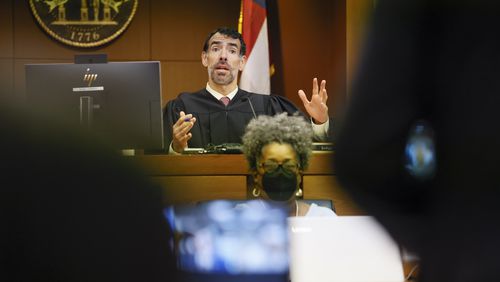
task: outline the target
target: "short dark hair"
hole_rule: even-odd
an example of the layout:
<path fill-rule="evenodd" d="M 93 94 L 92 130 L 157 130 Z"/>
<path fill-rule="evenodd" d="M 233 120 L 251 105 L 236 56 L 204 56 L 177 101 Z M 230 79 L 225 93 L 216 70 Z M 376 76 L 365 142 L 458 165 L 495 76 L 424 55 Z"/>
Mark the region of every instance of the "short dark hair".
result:
<path fill-rule="evenodd" d="M 246 51 L 246 45 L 241 34 L 236 30 L 232 28 L 226 27 L 219 27 L 211 32 L 207 37 L 204 43 L 203 50 L 205 52 L 207 52 L 209 46 L 208 45 L 210 40 L 214 34 L 218 33 L 222 34 L 234 39 L 239 39 L 241 45 L 240 52 L 240 56 L 241 56 L 245 55 Z"/>

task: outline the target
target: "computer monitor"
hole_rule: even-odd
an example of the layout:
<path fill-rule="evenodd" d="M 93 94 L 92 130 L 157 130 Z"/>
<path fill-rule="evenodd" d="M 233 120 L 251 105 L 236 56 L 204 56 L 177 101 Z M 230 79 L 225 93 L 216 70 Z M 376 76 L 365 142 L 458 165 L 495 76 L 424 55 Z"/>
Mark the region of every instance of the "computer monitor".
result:
<path fill-rule="evenodd" d="M 225 281 L 238 282 L 260 281 L 265 282 L 287 282 L 289 267 L 287 222 L 288 210 L 287 206 L 281 203 L 258 200 L 214 200 L 189 204 L 170 206 L 165 209 L 164 214 L 173 231 L 173 236 L 169 239 L 177 260 L 177 266 L 179 270 L 179 280 L 183 282 Z"/>
<path fill-rule="evenodd" d="M 163 149 L 164 144 L 163 139 L 160 62 L 156 61 L 137 61 L 133 62 L 113 62 L 98 64 L 77 64 L 67 63 L 45 64 L 25 64 L 27 100 L 29 105 L 38 111 L 48 114 L 75 127 L 82 127 L 111 141 L 119 149 Z"/>

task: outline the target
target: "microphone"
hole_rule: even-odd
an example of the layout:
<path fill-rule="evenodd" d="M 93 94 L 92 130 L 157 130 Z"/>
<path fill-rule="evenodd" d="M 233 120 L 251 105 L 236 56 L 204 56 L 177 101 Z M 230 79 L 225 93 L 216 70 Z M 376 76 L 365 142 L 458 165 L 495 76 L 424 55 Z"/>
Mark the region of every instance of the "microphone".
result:
<path fill-rule="evenodd" d="M 242 98 L 242 101 L 245 102 L 245 100 L 248 101 L 249 104 L 251 108 L 253 115 L 255 119 L 257 118 L 253 105 L 251 101 L 248 97 L 246 97 Z"/>

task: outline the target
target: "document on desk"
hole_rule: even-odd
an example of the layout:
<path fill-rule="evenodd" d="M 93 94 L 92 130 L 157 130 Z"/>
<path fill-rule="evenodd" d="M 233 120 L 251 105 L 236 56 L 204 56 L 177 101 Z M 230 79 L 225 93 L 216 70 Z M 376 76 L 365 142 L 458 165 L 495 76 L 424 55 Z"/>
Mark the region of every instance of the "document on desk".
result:
<path fill-rule="evenodd" d="M 371 282 L 369 281 L 404 282 L 404 274 L 400 248 L 382 226 L 372 216 L 340 216 L 335 218 L 319 217 L 315 218 L 309 217 L 297 217 L 289 218 L 290 262 L 290 274 L 291 282 L 329 282 L 340 281 L 344 282 L 357 281 Z"/>

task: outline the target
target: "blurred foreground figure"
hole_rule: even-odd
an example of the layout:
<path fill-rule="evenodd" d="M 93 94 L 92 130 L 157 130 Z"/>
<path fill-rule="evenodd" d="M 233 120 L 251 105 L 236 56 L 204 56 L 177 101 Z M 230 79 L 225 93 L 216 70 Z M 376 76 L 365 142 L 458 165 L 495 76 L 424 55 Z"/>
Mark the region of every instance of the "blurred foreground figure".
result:
<path fill-rule="evenodd" d="M 352 90 L 350 103 L 341 125 L 337 142 L 335 165 L 339 181 L 360 205 L 379 219 L 405 248 L 417 253 L 421 260 L 420 281 L 496 281 L 500 257 L 500 180 L 498 176 L 500 155 L 500 31 L 498 27 L 499 1 L 387 1 L 379 0 L 376 4 L 371 30 Z M 431 173 L 424 166 L 425 177 L 420 177 L 408 168 L 430 160 L 429 154 L 418 149 L 413 164 L 408 165 L 408 141 L 414 139 L 411 134 L 421 119 L 431 128 L 435 151 L 435 162 L 429 162 Z M 429 144 L 428 139 L 420 144 Z"/>
<path fill-rule="evenodd" d="M 82 134 L 56 126 L 54 121 L 29 118 L 27 113 L 18 109 L 11 112 L 2 105 L 0 112 L 1 149 L 0 172 L 2 182 L 0 190 L 0 281 L 175 281 L 174 262 L 168 244 L 169 229 L 163 218 L 160 189 L 150 184 L 137 169 L 125 163 L 123 159 L 98 141 Z"/>

